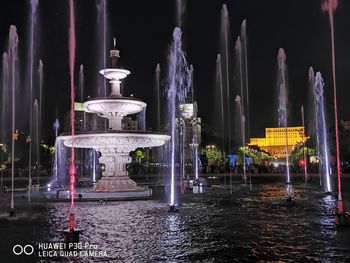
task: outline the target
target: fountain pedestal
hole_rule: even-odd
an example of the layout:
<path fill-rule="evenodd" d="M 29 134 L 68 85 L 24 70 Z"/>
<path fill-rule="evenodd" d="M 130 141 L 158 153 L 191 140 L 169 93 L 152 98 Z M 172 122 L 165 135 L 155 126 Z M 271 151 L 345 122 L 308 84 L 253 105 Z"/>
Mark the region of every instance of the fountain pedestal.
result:
<path fill-rule="evenodd" d="M 101 152 L 100 163 L 105 164 L 105 169 L 102 173 L 102 177 L 96 184 L 92 192 L 110 192 L 133 191 L 141 191 L 144 189 L 138 186 L 133 180 L 128 177 L 128 173 L 126 169 L 126 164 L 131 162 L 132 159 L 129 155 L 129 153 L 118 152 L 116 148 L 116 152 L 110 149 L 97 149 Z"/>

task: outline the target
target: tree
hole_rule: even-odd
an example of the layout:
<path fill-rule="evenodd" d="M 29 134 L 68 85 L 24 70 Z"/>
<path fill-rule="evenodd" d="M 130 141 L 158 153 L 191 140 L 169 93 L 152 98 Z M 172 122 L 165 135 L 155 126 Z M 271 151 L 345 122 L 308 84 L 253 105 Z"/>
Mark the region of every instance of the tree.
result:
<path fill-rule="evenodd" d="M 244 152 L 246 157 L 251 157 L 254 164 L 262 165 L 264 162 L 265 161 L 270 161 L 275 158 L 270 154 L 262 150 L 258 147 L 250 147 L 246 146 L 244 147 L 240 147 L 238 150 L 238 154 L 242 160 L 243 158 L 243 154 Z"/>
<path fill-rule="evenodd" d="M 315 149 L 307 147 L 303 147 L 303 144 L 298 144 L 298 145 L 294 147 L 293 151 L 291 153 L 290 158 L 290 162 L 294 164 L 294 165 L 298 165 L 300 160 L 304 158 L 304 153 L 305 153 L 307 157 L 306 156 L 307 160 L 309 156 L 315 156 L 316 154 L 316 153 Z"/>
<path fill-rule="evenodd" d="M 215 147 L 206 147 L 206 148 L 202 150 L 202 154 L 204 155 L 207 160 L 211 159 L 215 161 L 215 163 L 219 162 L 221 161 L 223 156 L 222 157 L 222 152 Z"/>

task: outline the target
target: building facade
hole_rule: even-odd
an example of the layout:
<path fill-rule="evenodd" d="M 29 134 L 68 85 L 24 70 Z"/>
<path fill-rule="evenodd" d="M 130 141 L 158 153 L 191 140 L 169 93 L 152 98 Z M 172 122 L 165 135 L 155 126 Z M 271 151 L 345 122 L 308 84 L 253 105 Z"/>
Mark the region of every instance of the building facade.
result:
<path fill-rule="evenodd" d="M 265 138 L 250 138 L 249 146 L 257 146 L 261 149 L 269 153 L 273 156 L 279 158 L 286 158 L 286 143 L 288 146 L 288 155 L 290 155 L 296 145 L 303 143 L 309 138 L 305 134 L 305 130 L 303 126 L 298 126 L 296 127 L 291 127 L 283 128 L 285 127 L 269 128 L 265 128 Z"/>

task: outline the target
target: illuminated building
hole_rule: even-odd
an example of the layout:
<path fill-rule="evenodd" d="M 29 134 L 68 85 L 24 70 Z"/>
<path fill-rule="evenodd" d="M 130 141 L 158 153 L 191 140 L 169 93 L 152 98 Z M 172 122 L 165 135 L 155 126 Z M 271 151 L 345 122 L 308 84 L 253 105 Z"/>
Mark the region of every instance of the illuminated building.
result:
<path fill-rule="evenodd" d="M 269 153 L 273 156 L 279 158 L 286 158 L 286 134 L 287 132 L 288 151 L 288 156 L 291 153 L 296 145 L 305 142 L 309 137 L 305 136 L 305 131 L 303 126 L 298 126 L 296 127 L 287 127 L 287 131 L 285 127 L 271 128 L 265 128 L 265 138 L 250 138 L 249 146 L 257 146 L 261 149 Z"/>

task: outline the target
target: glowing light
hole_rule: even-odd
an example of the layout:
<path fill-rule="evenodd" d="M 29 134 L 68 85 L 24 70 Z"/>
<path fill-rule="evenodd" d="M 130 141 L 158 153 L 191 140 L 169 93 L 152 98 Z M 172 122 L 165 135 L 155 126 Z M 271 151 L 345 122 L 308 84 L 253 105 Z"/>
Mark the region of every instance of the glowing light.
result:
<path fill-rule="evenodd" d="M 69 39 L 69 60 L 70 76 L 71 98 L 71 109 L 70 116 L 71 126 L 72 142 L 71 161 L 69 175 L 70 173 L 70 181 L 71 203 L 70 210 L 69 225 L 69 229 L 73 232 L 75 224 L 74 207 L 75 187 L 75 170 L 74 165 L 75 161 L 74 154 L 74 132 L 75 134 L 74 125 L 75 127 L 74 120 L 75 116 L 74 115 L 75 90 L 74 83 L 74 73 L 75 53 L 76 41 L 75 41 L 74 6 L 74 1 L 70 0 L 69 4 L 70 8 L 70 16 Z"/>

